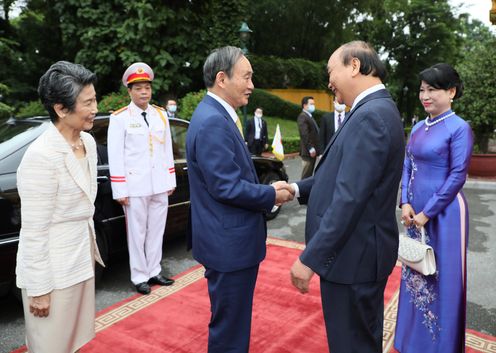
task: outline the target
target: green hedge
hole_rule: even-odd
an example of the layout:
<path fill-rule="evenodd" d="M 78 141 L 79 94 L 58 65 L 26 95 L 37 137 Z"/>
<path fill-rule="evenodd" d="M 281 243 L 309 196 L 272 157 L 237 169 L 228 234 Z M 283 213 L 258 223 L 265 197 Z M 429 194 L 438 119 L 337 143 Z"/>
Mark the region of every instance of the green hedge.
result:
<path fill-rule="evenodd" d="M 178 110 L 178 116 L 186 120 L 190 120 L 194 111 L 207 92 L 206 90 L 201 90 L 197 92 L 191 92 L 179 100 L 178 105 L 179 103 Z"/>
<path fill-rule="evenodd" d="M 285 154 L 299 152 L 300 150 L 300 138 L 298 137 L 282 137 L 282 142 Z"/>
<path fill-rule="evenodd" d="M 129 105 L 130 101 L 129 92 L 128 94 L 127 89 L 123 85 L 118 92 L 114 92 L 107 95 L 103 97 L 98 103 L 98 109 L 99 113 L 109 113 L 117 110 L 125 106 Z M 150 103 L 160 105 L 153 98 Z"/>
<path fill-rule="evenodd" d="M 130 101 L 130 98 L 126 88 L 122 87 L 118 92 L 114 92 L 102 97 L 98 104 L 98 111 L 101 113 L 107 113 L 118 110 L 123 107 L 128 105 Z"/>
<path fill-rule="evenodd" d="M 262 89 L 255 89 L 249 100 L 247 108 L 249 114 L 252 114 L 257 107 L 262 107 L 265 115 L 274 116 L 289 120 L 296 120 L 301 111 L 301 106 L 282 99 Z M 327 112 L 316 110 L 313 114 L 313 116 L 319 124 L 320 122 L 321 116 Z"/>
<path fill-rule="evenodd" d="M 315 62 L 303 59 L 294 58 L 292 59 L 285 59 L 272 56 L 263 56 L 249 55 L 249 59 L 254 71 L 253 79 L 255 87 L 260 88 L 294 88 L 317 89 L 326 89 L 326 83 L 328 79 L 325 62 Z"/>
<path fill-rule="evenodd" d="M 39 100 L 29 102 L 28 103 L 21 107 L 16 115 L 17 117 L 22 118 L 37 116 L 44 116 L 48 115 L 48 113 L 45 108 L 42 104 L 40 100 Z"/>
<path fill-rule="evenodd" d="M 13 108 L 8 105 L 4 103 L 0 102 L 0 119 L 6 119 L 10 117 L 13 114 L 14 110 Z"/>

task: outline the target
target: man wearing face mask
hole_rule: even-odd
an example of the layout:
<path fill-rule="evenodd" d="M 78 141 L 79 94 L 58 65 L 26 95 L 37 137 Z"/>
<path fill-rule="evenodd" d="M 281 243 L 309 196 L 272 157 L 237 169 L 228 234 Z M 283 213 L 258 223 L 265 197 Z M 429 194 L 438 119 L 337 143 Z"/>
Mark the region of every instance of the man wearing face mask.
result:
<path fill-rule="evenodd" d="M 177 111 L 177 103 L 174 99 L 170 99 L 167 101 L 166 110 L 168 118 L 179 118 L 176 113 Z"/>
<path fill-rule="evenodd" d="M 300 137 L 300 155 L 302 159 L 303 167 L 301 178 L 302 179 L 312 176 L 317 156 L 321 154 L 321 151 L 319 137 L 319 129 L 317 124 L 312 115 L 315 110 L 315 105 L 313 97 L 305 96 L 302 100 L 302 111 L 298 116 L 297 121 Z"/>
<path fill-rule="evenodd" d="M 334 98 L 333 106 L 334 104 L 334 112 L 324 114 L 321 119 L 319 133 L 321 145 L 321 151 L 323 152 L 333 135 L 340 127 L 344 121 L 347 115 L 345 111 L 346 105 L 338 103 Z"/>
<path fill-rule="evenodd" d="M 247 126 L 245 139 L 250 153 L 259 156 L 262 154 L 263 150 L 268 147 L 267 142 L 267 123 L 262 119 L 263 113 L 263 108 L 257 107 L 255 111 L 254 118 L 249 120 L 247 123 Z"/>

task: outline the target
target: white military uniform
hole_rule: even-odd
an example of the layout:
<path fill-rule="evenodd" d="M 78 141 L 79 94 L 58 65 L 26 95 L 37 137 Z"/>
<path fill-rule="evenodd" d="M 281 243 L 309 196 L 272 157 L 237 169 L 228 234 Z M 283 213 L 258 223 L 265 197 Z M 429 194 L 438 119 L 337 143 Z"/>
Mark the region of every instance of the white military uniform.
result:
<path fill-rule="evenodd" d="M 145 112 L 132 102 L 127 106 L 111 114 L 108 132 L 108 153 L 111 185 L 114 199 L 128 197 L 129 205 L 124 207 L 127 224 L 127 235 L 130 261 L 131 281 L 135 284 L 146 282 L 152 277 L 160 274 L 161 270 L 162 246 L 168 207 L 168 199 L 167 192 L 176 188 L 176 182 L 170 127 L 166 112 L 162 108 L 149 105 Z M 141 113 L 146 112 L 147 123 Z"/>

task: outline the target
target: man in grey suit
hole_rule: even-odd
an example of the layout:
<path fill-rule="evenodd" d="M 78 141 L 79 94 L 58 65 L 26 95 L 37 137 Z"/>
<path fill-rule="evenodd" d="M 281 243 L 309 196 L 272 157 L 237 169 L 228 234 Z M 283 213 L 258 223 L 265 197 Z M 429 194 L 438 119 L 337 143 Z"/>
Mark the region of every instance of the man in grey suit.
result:
<path fill-rule="evenodd" d="M 334 112 L 327 113 L 323 115 L 321 119 L 320 126 L 319 134 L 321 146 L 321 151 L 324 151 L 331 138 L 334 134 L 340 127 L 343 123 L 347 115 L 345 111 L 346 105 L 344 104 L 340 104 L 335 98 L 333 104 Z"/>
<path fill-rule="evenodd" d="M 401 119 L 397 107 L 382 82 L 386 74 L 385 67 L 372 47 L 365 42 L 355 41 L 343 45 L 334 52 L 328 62 L 329 86 L 338 101 L 351 107 L 349 115 L 327 145 L 314 176 L 293 184 L 295 193 L 301 204 L 308 204 L 305 229 L 306 247 L 291 269 L 292 283 L 303 293 L 307 292 L 310 279 L 316 272 L 320 277 L 321 298 L 330 352 L 335 353 L 351 352 L 370 353 L 382 352 L 384 293 L 386 282 L 396 263 L 399 236 L 395 213 L 397 196 L 404 155 L 404 143 Z"/>
<path fill-rule="evenodd" d="M 316 158 L 320 155 L 321 151 L 320 150 L 319 131 L 318 126 L 312 115 L 315 110 L 315 105 L 313 97 L 307 96 L 303 98 L 301 103 L 302 111 L 297 118 L 297 122 L 300 136 L 300 155 L 302 159 L 303 167 L 301 178 L 302 179 L 312 176 L 315 165 Z"/>

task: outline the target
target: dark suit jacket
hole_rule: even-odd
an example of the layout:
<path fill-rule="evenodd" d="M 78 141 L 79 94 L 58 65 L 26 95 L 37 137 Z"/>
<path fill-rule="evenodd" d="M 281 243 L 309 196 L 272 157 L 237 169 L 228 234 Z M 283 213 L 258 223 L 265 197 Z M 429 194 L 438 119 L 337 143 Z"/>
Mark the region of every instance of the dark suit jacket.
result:
<path fill-rule="evenodd" d="M 321 153 L 319 137 L 319 133 L 317 124 L 313 118 L 303 111 L 302 111 L 297 118 L 297 122 L 300 136 L 300 155 L 303 157 L 310 157 L 309 150 L 313 147 L 316 151 L 318 156 Z"/>
<path fill-rule="evenodd" d="M 327 145 L 331 139 L 335 132 L 335 118 L 334 120 L 335 112 L 331 112 L 323 115 L 321 119 L 319 133 L 320 140 L 321 146 L 321 151 L 324 151 Z M 348 116 L 350 114 L 345 112 L 344 118 L 345 120 Z"/>
<path fill-rule="evenodd" d="M 248 146 L 252 146 L 255 139 L 255 123 L 254 125 L 255 118 L 254 118 L 247 120 L 246 133 L 245 139 L 248 144 Z M 263 146 L 267 143 L 268 137 L 267 125 L 266 121 L 262 118 L 262 128 L 260 134 L 260 141 Z"/>
<path fill-rule="evenodd" d="M 321 146 L 321 150 L 324 151 L 331 138 L 334 134 L 335 130 L 334 116 L 334 112 L 330 112 L 325 114 L 321 117 L 319 135 Z"/>
<path fill-rule="evenodd" d="M 254 266 L 261 262 L 265 256 L 266 226 L 264 211 L 271 211 L 275 201 L 275 192 L 272 186 L 259 184 L 257 174 L 246 145 L 235 124 L 225 109 L 215 99 L 206 95 L 193 114 L 186 138 L 186 145 L 191 207 L 191 229 L 193 257 L 206 267 L 221 272 L 230 272 Z"/>
<path fill-rule="evenodd" d="M 394 102 L 386 90 L 381 90 L 367 96 L 352 110 L 340 129 L 334 134 L 325 151 L 313 177 L 298 182 L 300 193 L 300 203 L 308 203 L 305 234 L 307 246 L 300 257 L 301 261 L 326 280 L 337 283 L 348 284 L 378 281 L 387 277 L 391 272 L 396 262 L 399 236 L 395 214 L 398 185 L 401 177 L 405 146 L 400 115 Z"/>

